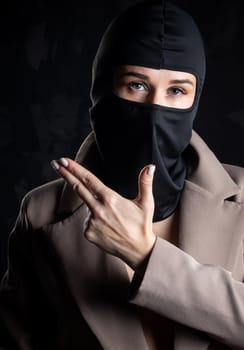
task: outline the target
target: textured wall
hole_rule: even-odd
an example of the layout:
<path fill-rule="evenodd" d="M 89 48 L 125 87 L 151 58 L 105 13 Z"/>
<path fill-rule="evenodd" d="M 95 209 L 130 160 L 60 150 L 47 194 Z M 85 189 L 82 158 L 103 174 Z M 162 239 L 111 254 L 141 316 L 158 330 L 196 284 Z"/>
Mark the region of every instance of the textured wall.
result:
<path fill-rule="evenodd" d="M 62 156 L 73 157 L 80 144 L 90 129 L 88 116 L 91 63 L 101 35 L 110 19 L 121 10 L 136 1 L 94 0 L 77 2 L 72 0 L 66 2 L 42 0 L 8 2 L 7 8 L 0 5 L 1 26 L 0 107 L 1 197 L 0 267 L 0 276 L 6 268 L 6 254 L 7 238 L 16 219 L 22 197 L 30 189 L 56 177 L 49 164 L 50 160 Z M 241 151 L 244 147 L 244 113 L 242 85 L 244 78 L 242 46 L 244 35 L 242 27 L 243 13 L 240 1 L 198 1 L 174 1 L 180 4 L 192 14 L 201 29 L 206 45 L 208 62 L 206 83 L 195 128 L 207 142 L 221 161 L 244 166 L 244 162 Z"/>

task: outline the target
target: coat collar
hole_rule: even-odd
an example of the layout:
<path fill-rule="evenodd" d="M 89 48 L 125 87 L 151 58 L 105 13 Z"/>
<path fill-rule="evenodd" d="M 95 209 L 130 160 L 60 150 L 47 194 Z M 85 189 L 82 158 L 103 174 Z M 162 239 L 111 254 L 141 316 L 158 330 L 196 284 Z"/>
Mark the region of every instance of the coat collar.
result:
<path fill-rule="evenodd" d="M 220 198 L 226 199 L 235 195 L 239 193 L 240 189 L 238 185 L 235 183 L 219 161 L 200 136 L 193 130 L 189 150 L 188 148 L 189 156 L 189 165 L 194 164 L 190 173 L 187 180 L 192 183 Z"/>
<path fill-rule="evenodd" d="M 75 211 L 82 203 L 83 202 L 79 196 L 73 191 L 69 185 L 65 182 L 63 188 L 60 198 L 60 200 L 57 209 L 57 213 L 59 217 L 65 217 Z M 93 133 L 91 132 L 85 139 L 78 150 L 74 159 L 74 160 L 80 164 L 84 164 L 85 163 L 87 158 L 90 158 L 89 155 L 94 152 L 90 152 L 94 148 L 93 146 L 95 143 L 95 138 Z M 92 155 L 91 154 L 92 158 L 97 158 L 96 154 Z"/>
<path fill-rule="evenodd" d="M 231 178 L 220 162 L 217 159 L 213 153 L 197 133 L 193 130 L 189 148 L 189 164 L 193 164 L 189 175 L 187 181 L 221 198 L 225 199 L 238 194 L 240 188 Z M 73 212 L 82 204 L 82 200 L 78 196 L 65 182 L 58 207 L 58 214 L 66 216 Z M 91 132 L 81 145 L 75 157 L 75 161 L 81 164 L 85 163 L 90 167 L 90 160 L 100 161 L 95 147 L 95 138 L 93 133 Z"/>

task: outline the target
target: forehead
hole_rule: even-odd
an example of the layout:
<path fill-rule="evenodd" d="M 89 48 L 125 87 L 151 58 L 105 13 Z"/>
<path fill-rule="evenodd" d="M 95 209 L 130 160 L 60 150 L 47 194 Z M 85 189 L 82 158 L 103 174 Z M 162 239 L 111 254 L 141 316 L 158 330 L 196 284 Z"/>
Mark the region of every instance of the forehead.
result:
<path fill-rule="evenodd" d="M 136 73 L 146 77 L 150 80 L 159 79 L 171 81 L 172 80 L 183 80 L 187 79 L 191 81 L 195 86 L 196 82 L 196 76 L 191 73 L 183 71 L 179 71 L 166 69 L 157 69 L 134 65 L 122 65 L 117 67 L 116 71 L 116 75 L 120 75 L 132 73 Z"/>

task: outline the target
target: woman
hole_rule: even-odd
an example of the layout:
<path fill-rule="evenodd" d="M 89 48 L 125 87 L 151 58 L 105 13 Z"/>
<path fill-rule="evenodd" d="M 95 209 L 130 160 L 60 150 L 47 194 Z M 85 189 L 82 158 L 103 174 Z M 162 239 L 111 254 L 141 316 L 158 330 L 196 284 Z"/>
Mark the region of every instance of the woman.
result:
<path fill-rule="evenodd" d="M 91 94 L 92 104 L 90 111 L 92 132 L 83 143 L 74 160 L 67 158 L 52 161 L 52 165 L 61 178 L 32 190 L 24 197 L 16 224 L 11 234 L 9 249 L 9 268 L 2 282 L 0 301 L 1 347 L 8 349 L 178 349 L 243 349 L 244 345 L 243 233 L 244 229 L 242 180 L 244 175 L 243 169 L 220 163 L 197 134 L 192 129 L 204 81 L 205 67 L 204 49 L 199 31 L 190 16 L 170 2 L 144 2 L 131 7 L 112 22 L 103 37 L 94 62 Z"/>

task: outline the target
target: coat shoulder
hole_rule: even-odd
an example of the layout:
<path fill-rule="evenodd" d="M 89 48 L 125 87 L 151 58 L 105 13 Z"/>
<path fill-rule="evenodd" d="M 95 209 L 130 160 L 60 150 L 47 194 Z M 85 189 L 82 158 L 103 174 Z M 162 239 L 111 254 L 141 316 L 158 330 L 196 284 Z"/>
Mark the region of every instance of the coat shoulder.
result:
<path fill-rule="evenodd" d="M 59 200 L 63 187 L 64 183 L 64 179 L 56 179 L 34 188 L 26 193 L 21 202 L 22 211 L 24 211 L 26 216 L 28 219 L 28 223 L 32 229 L 37 229 L 47 224 L 57 221 L 56 215 L 56 211 Z"/>
<path fill-rule="evenodd" d="M 229 175 L 232 179 L 240 188 L 240 192 L 238 193 L 238 197 L 235 199 L 239 202 L 244 202 L 244 168 L 240 166 L 228 164 L 223 164 L 223 166 L 228 173 Z"/>

